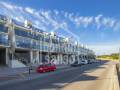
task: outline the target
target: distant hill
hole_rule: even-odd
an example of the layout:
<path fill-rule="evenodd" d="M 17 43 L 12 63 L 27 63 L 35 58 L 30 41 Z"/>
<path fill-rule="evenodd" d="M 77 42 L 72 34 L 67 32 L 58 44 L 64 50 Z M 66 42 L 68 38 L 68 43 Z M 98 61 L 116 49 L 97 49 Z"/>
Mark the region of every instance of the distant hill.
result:
<path fill-rule="evenodd" d="M 111 60 L 119 60 L 119 54 L 118 53 L 114 53 L 110 55 L 105 55 L 97 56 L 98 59 L 102 59 Z"/>

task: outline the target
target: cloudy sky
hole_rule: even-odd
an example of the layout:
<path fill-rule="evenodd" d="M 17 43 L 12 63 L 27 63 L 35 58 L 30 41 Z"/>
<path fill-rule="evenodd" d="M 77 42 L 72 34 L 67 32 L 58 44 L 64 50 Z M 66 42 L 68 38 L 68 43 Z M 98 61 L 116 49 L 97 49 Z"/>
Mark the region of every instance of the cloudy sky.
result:
<path fill-rule="evenodd" d="M 0 0 L 0 14 L 6 15 L 10 17 L 15 19 L 20 22 L 24 22 L 26 19 L 32 21 L 33 24 L 37 27 L 45 31 L 49 32 L 53 31 L 62 36 L 68 37 L 70 38 L 74 37 L 75 39 L 79 40 L 81 44 L 87 45 L 87 46 L 95 51 L 97 55 L 102 54 L 109 54 L 113 53 L 118 52 L 118 48 L 120 47 L 120 11 L 119 13 L 120 5 L 120 1 L 118 0 Z"/>

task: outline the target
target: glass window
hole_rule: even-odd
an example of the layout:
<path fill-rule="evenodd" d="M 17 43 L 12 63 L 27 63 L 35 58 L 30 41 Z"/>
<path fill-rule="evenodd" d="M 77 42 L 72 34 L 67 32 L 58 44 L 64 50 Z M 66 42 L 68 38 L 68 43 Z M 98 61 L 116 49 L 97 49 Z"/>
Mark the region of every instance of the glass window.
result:
<path fill-rule="evenodd" d="M 16 37 L 16 46 L 19 47 L 26 48 L 30 48 L 31 46 L 31 40 L 28 38 L 20 37 Z"/>
<path fill-rule="evenodd" d="M 38 49 L 39 51 L 40 47 L 39 41 L 37 41 L 33 40 L 32 45 L 33 50 L 34 49 Z"/>
<path fill-rule="evenodd" d="M 7 46 L 9 45 L 8 39 L 8 35 L 6 34 L 0 34 L 0 44 Z"/>
<path fill-rule="evenodd" d="M 28 37 L 30 37 L 30 32 L 28 31 L 26 31 L 20 28 L 15 28 L 15 34 L 19 36 Z"/>
<path fill-rule="evenodd" d="M 7 17 L 3 15 L 0 15 L 0 19 L 6 21 L 7 19 Z"/>
<path fill-rule="evenodd" d="M 8 28 L 3 25 L 5 24 L 0 24 L 0 32 L 3 32 L 8 33 Z"/>

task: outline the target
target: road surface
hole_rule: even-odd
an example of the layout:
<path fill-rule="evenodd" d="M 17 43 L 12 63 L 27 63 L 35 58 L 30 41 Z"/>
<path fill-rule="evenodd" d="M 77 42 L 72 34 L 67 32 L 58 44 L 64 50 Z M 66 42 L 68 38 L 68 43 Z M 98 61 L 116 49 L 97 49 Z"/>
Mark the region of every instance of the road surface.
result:
<path fill-rule="evenodd" d="M 0 90 L 59 90 L 57 89 L 66 90 L 108 90 L 109 88 L 108 79 L 110 79 L 112 67 L 114 63 L 106 61 L 102 61 L 102 62 L 91 64 L 85 65 L 78 67 L 72 67 L 59 70 L 54 71 L 56 72 L 51 72 L 40 74 L 38 78 L 32 80 L 28 80 L 20 82 L 14 82 L 6 84 L 0 85 Z"/>

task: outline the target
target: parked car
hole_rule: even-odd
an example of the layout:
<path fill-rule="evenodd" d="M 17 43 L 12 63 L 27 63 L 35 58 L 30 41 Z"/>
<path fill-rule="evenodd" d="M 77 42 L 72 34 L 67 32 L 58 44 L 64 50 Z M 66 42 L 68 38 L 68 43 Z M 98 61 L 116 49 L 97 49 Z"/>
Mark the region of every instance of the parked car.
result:
<path fill-rule="evenodd" d="M 85 65 L 88 64 L 88 60 L 81 60 L 80 63 L 81 65 Z"/>
<path fill-rule="evenodd" d="M 47 64 L 49 71 L 53 71 L 56 70 L 56 65 L 54 64 L 48 63 L 50 64 Z"/>
<path fill-rule="evenodd" d="M 94 60 L 95 64 L 96 63 L 100 62 L 98 60 Z"/>
<path fill-rule="evenodd" d="M 48 63 L 50 64 L 43 64 L 37 67 L 36 71 L 39 73 L 42 73 L 52 71 L 56 70 L 56 65 L 54 64 Z"/>
<path fill-rule="evenodd" d="M 88 64 L 90 64 L 94 63 L 93 60 L 89 59 L 88 62 Z"/>
<path fill-rule="evenodd" d="M 75 67 L 78 66 L 82 66 L 80 65 L 82 64 L 77 61 L 75 61 L 75 62 L 71 64 L 71 66 Z"/>

